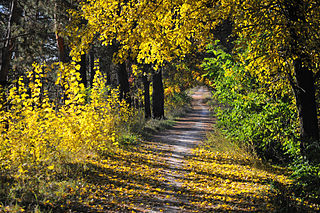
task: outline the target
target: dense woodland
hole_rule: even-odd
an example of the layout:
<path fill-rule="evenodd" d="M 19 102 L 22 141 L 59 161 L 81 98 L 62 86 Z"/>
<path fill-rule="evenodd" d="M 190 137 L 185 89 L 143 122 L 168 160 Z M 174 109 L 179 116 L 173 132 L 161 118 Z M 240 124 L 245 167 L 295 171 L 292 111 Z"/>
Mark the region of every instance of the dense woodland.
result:
<path fill-rule="evenodd" d="M 213 97 L 211 104 L 217 121 L 216 126 L 235 146 L 243 148 L 264 164 L 281 166 L 288 172 L 292 181 L 286 189 L 286 195 L 314 207 L 320 200 L 319 84 L 320 38 L 320 4 L 314 0 L 222 0 L 218 1 L 204 0 L 193 1 L 185 0 L 140 1 L 127 0 L 0 0 L 0 149 L 0 210 L 16 212 L 25 211 L 65 211 L 69 208 L 77 212 L 77 207 L 65 203 L 65 197 L 72 196 L 72 189 L 65 195 L 53 189 L 52 183 L 68 183 L 62 186 L 63 190 L 72 186 L 67 181 L 76 165 L 81 167 L 77 172 L 90 172 L 88 164 L 98 166 L 91 159 L 102 159 L 106 156 L 126 156 L 128 147 L 137 148 L 148 122 L 167 119 L 172 112 L 182 109 L 190 99 L 187 94 L 188 90 L 198 85 L 205 85 L 212 91 Z M 54 191 L 55 195 L 46 195 L 45 190 Z M 286 202 L 288 212 L 292 206 Z M 33 188 L 40 184 L 43 188 Z"/>

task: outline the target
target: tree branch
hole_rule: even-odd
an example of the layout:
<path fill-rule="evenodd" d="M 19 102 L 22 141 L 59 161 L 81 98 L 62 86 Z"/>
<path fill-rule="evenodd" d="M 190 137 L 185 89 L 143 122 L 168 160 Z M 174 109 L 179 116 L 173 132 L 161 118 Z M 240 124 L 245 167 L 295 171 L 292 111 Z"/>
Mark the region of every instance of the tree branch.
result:
<path fill-rule="evenodd" d="M 30 33 L 26 33 L 24 34 L 18 35 L 13 37 L 7 38 L 0 40 L 0 43 L 8 41 L 13 40 L 20 37 L 24 37 L 32 34 Z"/>

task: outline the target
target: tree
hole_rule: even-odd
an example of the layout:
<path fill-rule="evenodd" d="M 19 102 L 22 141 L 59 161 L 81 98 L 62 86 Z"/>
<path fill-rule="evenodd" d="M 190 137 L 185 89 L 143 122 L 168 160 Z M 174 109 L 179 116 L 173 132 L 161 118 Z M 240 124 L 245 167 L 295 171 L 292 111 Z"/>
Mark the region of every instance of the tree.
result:
<path fill-rule="evenodd" d="M 144 65 L 143 68 L 142 78 L 144 89 L 144 106 L 145 118 L 147 119 L 151 118 L 150 98 L 150 82 L 148 78 L 148 75 L 151 69 L 152 68 L 148 65 Z"/>
<path fill-rule="evenodd" d="M 57 60 L 57 47 L 55 41 L 55 36 L 53 27 L 54 21 L 55 7 L 48 7 L 48 5 L 54 5 L 56 0 L 40 0 L 36 1 L 30 0 L 16 0 L 12 1 L 0 1 L 1 25 L 1 30 L 3 33 L 1 39 L 1 73 L 2 85 L 8 87 L 20 77 L 28 75 L 26 73 L 32 69 L 32 64 L 35 62 L 40 63 L 45 62 L 49 64 Z M 49 88 L 50 97 L 55 96 L 54 81 L 55 75 L 52 73 L 43 78 L 51 83 L 45 86 Z M 26 79 L 24 83 L 29 83 L 30 79 Z M 16 87 L 19 84 L 14 83 Z"/>
<path fill-rule="evenodd" d="M 104 44 L 108 44 L 115 38 L 122 44 L 117 55 L 118 59 L 122 60 L 128 57 L 137 58 L 138 62 L 155 64 L 155 69 L 161 66 L 164 61 L 171 61 L 178 58 L 183 59 L 195 43 L 200 49 L 213 35 L 214 29 L 226 19 L 233 23 L 233 30 L 238 39 L 237 47 L 245 47 L 250 51 L 245 55 L 240 55 L 239 60 L 244 60 L 252 75 L 269 86 L 274 92 L 281 93 L 282 88 L 290 86 L 294 90 L 296 104 L 300 122 L 301 142 L 301 150 L 305 155 L 309 155 L 309 147 L 316 141 L 315 145 L 319 146 L 319 139 L 315 98 L 314 75 L 317 71 L 319 57 L 320 7 L 316 0 L 239 0 L 233 1 L 227 0 L 215 1 L 207 0 L 191 1 L 187 0 L 177 1 L 168 0 L 156 1 L 107 1 L 86 1 L 82 7 L 81 16 L 88 21 L 87 34 L 82 39 L 81 48 L 87 48 L 93 37 L 97 34 Z M 76 54 L 80 47 L 73 50 Z"/>
<path fill-rule="evenodd" d="M 300 139 L 301 152 L 311 160 L 320 160 L 319 155 L 319 134 L 317 114 L 317 104 L 315 98 L 315 81 L 314 74 L 318 72 L 319 54 L 315 53 L 319 50 L 319 22 L 320 8 L 316 1 L 302 0 L 295 1 L 291 0 L 286 0 L 282 1 L 245 1 L 241 4 L 235 4 L 233 10 L 237 11 L 246 8 L 242 14 L 236 12 L 233 16 L 233 19 L 236 24 L 236 30 L 239 37 L 241 37 L 250 50 L 245 60 L 249 62 L 248 68 L 263 82 L 269 85 L 276 90 L 290 85 L 293 90 L 300 124 Z M 271 83 L 276 81 L 277 83 Z"/>
<path fill-rule="evenodd" d="M 7 80 L 9 72 L 11 61 L 14 45 L 14 39 L 12 36 L 12 29 L 14 24 L 19 24 L 22 15 L 22 11 L 20 7 L 17 5 L 17 1 L 16 0 L 12 0 L 11 3 L 10 7 L 10 11 L 6 32 L 6 34 L 3 47 L 2 48 L 2 56 L 0 74 L 0 87 L 5 88 L 8 84 Z"/>
<path fill-rule="evenodd" d="M 164 91 L 162 79 L 162 68 L 160 68 L 156 71 L 154 71 L 152 78 L 153 93 L 152 94 L 152 110 L 153 118 L 157 119 L 161 119 L 164 118 Z"/>
<path fill-rule="evenodd" d="M 319 61 L 311 61 L 312 53 L 305 49 L 311 45 L 307 43 L 312 41 L 307 33 L 311 30 L 302 25 L 309 25 L 313 23 L 307 21 L 308 16 L 307 11 L 310 7 L 304 1 L 300 0 L 297 1 L 288 1 L 284 2 L 283 9 L 286 13 L 288 34 L 289 34 L 288 49 L 288 57 L 293 58 L 294 80 L 296 81 L 290 81 L 292 87 L 294 92 L 297 106 L 301 130 L 301 149 L 304 153 L 304 155 L 316 154 L 317 154 L 319 158 L 319 153 L 314 153 L 320 151 L 318 146 L 316 147 L 311 143 L 319 141 L 319 132 L 317 114 L 317 105 L 315 99 L 315 81 L 312 68 Z M 319 40 L 317 44 L 320 44 Z M 311 147 L 307 146 L 311 145 Z"/>
<path fill-rule="evenodd" d="M 94 51 L 91 49 L 89 52 L 89 65 L 90 81 L 90 85 L 92 88 L 94 79 L 95 74 L 94 63 L 95 58 L 94 55 Z"/>

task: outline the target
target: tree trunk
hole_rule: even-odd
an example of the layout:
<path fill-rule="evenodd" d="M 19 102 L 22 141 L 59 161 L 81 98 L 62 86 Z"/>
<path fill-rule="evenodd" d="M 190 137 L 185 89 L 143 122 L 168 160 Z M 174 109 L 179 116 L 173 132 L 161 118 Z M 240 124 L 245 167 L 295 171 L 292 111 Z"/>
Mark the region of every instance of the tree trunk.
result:
<path fill-rule="evenodd" d="M 92 88 L 94 79 L 95 75 L 94 62 L 94 53 L 91 49 L 89 52 L 89 64 L 90 80 L 90 85 Z"/>
<path fill-rule="evenodd" d="M 153 76 L 152 82 L 153 86 L 152 103 L 152 106 L 153 118 L 157 119 L 161 119 L 164 118 L 164 91 L 162 79 L 162 71 L 160 68 L 159 71 L 154 73 Z"/>
<path fill-rule="evenodd" d="M 59 23 L 59 14 L 62 7 L 63 6 L 59 5 L 58 1 L 55 1 L 55 5 L 54 20 L 54 24 L 56 39 L 58 49 L 59 61 L 65 63 L 71 62 L 70 61 L 69 53 L 68 51 L 63 37 L 59 35 L 59 32 L 61 27 Z"/>
<path fill-rule="evenodd" d="M 22 9 L 17 6 L 16 1 L 17 0 L 12 0 L 10 11 L 10 14 L 8 22 L 6 36 L 6 40 L 2 49 L 2 62 L 0 70 L 0 85 L 3 89 L 7 86 L 8 82 L 8 75 L 10 67 L 11 59 L 14 45 L 14 41 L 11 37 L 12 31 L 12 27 L 13 23 L 14 23 L 18 24 L 22 15 Z"/>
<path fill-rule="evenodd" d="M 310 57 L 304 52 L 305 42 L 308 39 L 309 35 L 304 28 L 306 23 L 304 1 L 300 0 L 293 1 L 284 1 L 284 8 L 286 8 L 288 21 L 287 26 L 290 35 L 289 39 L 290 57 L 296 58 L 293 63 L 294 68 L 295 82 L 292 86 L 295 94 L 296 105 L 298 113 L 300 125 L 300 144 L 301 154 L 311 161 L 315 162 L 320 160 L 319 135 L 319 131 L 317 113 L 317 105 L 315 95 L 315 85 Z"/>
<path fill-rule="evenodd" d="M 10 40 L 9 44 L 4 46 L 2 50 L 2 62 L 0 74 L 0 85 L 3 89 L 7 86 L 8 82 L 8 76 L 10 65 L 11 58 L 12 56 L 12 52 L 11 50 L 13 46 L 13 44 Z"/>
<path fill-rule="evenodd" d="M 303 63 L 301 59 L 296 59 L 294 62 L 295 76 L 297 84 L 294 88 L 296 104 L 300 123 L 300 133 L 301 139 L 300 146 L 302 155 L 303 155 L 312 160 L 320 154 L 317 152 L 320 150 L 315 147 L 319 145 L 319 132 L 317 114 L 317 108 L 315 96 L 315 89 L 314 82 L 313 73 L 307 66 L 303 66 Z"/>
<path fill-rule="evenodd" d="M 130 90 L 128 79 L 128 75 L 126 67 L 126 63 L 124 62 L 118 65 L 117 74 L 118 82 L 120 93 L 120 100 L 124 100 L 123 99 L 129 104 L 131 104 L 131 100 L 129 92 Z"/>
<path fill-rule="evenodd" d="M 148 80 L 147 75 L 143 75 L 142 80 L 143 80 L 144 90 L 144 104 L 145 118 L 147 119 L 151 118 L 151 114 L 150 99 L 150 82 Z"/>
<path fill-rule="evenodd" d="M 57 31 L 56 34 L 56 38 L 58 50 L 59 57 L 59 61 L 62 61 L 60 62 L 66 63 L 70 62 L 70 60 L 66 46 L 64 40 L 64 38 L 59 35 Z"/>
<path fill-rule="evenodd" d="M 80 83 L 83 83 L 85 88 L 87 87 L 87 69 L 86 54 L 82 54 L 84 55 L 81 55 L 81 61 L 79 62 L 80 66 L 80 71 L 79 69 L 81 79 Z"/>

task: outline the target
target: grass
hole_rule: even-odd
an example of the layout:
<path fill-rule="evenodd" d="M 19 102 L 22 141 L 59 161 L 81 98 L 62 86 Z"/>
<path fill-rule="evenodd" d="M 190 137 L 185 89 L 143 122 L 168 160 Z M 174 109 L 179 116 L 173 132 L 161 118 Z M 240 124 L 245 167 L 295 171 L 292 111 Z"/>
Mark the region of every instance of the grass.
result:
<path fill-rule="evenodd" d="M 162 179 L 159 169 L 163 164 L 149 148 L 149 145 L 145 144 L 138 147 L 125 147 L 118 148 L 114 147 L 113 150 L 107 153 L 101 158 L 95 158 L 89 159 L 85 162 L 71 163 L 63 165 L 58 165 L 51 173 L 35 179 L 26 175 L 24 180 L 15 180 L 10 189 L 6 199 L 2 200 L 1 208 L 3 212 L 64 212 L 68 211 L 77 212 L 102 212 L 109 211 L 130 212 L 139 206 L 144 201 L 137 201 L 137 198 L 145 196 L 152 198 L 153 194 L 157 194 L 157 189 L 161 184 Z"/>
<path fill-rule="evenodd" d="M 278 208 L 274 203 L 272 195 L 278 193 L 270 187 L 276 187 L 277 183 L 287 183 L 286 176 L 273 173 L 252 167 L 250 161 L 242 154 L 240 158 L 236 151 L 228 154 L 223 151 L 218 152 L 217 146 L 211 150 L 204 147 L 193 150 L 194 155 L 189 158 L 184 170 L 187 174 L 181 178 L 182 186 L 178 188 L 169 188 L 165 187 L 166 175 L 162 172 L 169 167 L 162 158 L 163 152 L 156 142 L 143 142 L 136 146 L 128 146 L 114 149 L 100 158 L 91 158 L 84 162 L 61 165 L 53 170 L 48 174 L 33 181 L 28 180 L 16 182 L 10 190 L 11 202 L 2 202 L 1 207 L 3 212 L 119 212 L 130 212 L 161 211 L 168 205 L 177 205 L 186 212 L 226 212 L 230 211 L 251 212 L 269 212 Z M 182 197 L 189 202 L 172 203 L 172 199 L 178 199 Z M 224 150 L 230 150 L 231 146 L 229 144 Z M 304 212 L 312 212 L 310 207 Z"/>

